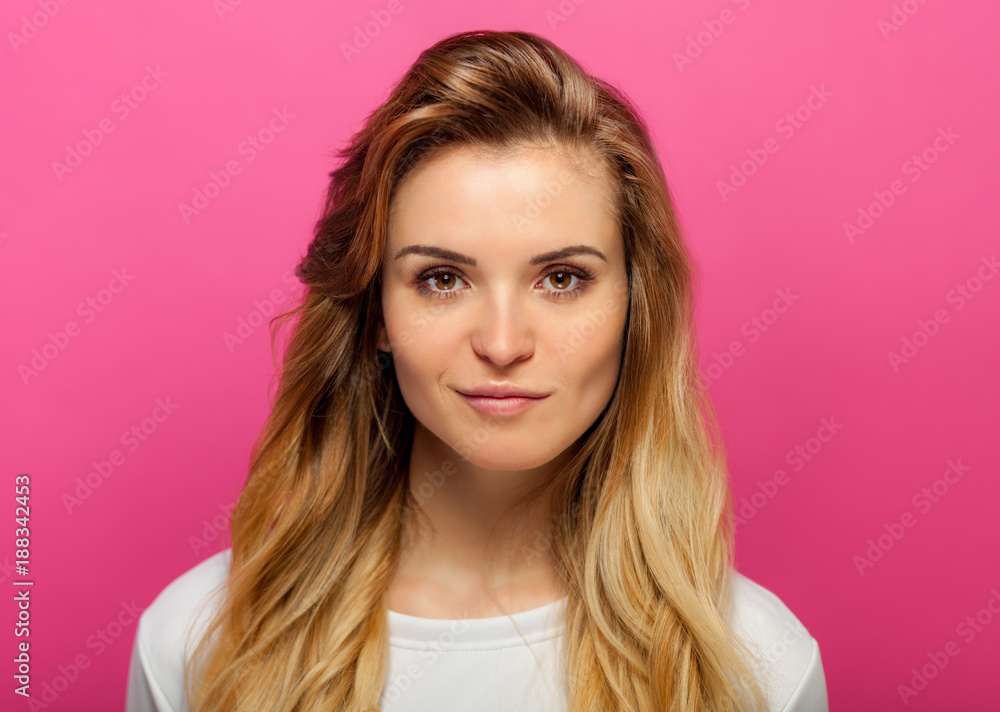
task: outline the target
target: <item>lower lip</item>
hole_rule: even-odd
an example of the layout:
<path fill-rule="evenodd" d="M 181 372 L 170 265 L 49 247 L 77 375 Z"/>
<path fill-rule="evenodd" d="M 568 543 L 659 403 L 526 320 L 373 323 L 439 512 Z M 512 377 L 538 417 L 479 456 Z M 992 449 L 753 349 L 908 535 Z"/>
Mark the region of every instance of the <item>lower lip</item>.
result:
<path fill-rule="evenodd" d="M 467 403 L 477 410 L 485 414 L 496 416 L 511 416 L 519 414 L 538 402 L 542 401 L 545 397 L 536 398 L 520 397 L 508 397 L 500 398 L 481 396 L 472 396 L 464 394 L 460 394 Z"/>

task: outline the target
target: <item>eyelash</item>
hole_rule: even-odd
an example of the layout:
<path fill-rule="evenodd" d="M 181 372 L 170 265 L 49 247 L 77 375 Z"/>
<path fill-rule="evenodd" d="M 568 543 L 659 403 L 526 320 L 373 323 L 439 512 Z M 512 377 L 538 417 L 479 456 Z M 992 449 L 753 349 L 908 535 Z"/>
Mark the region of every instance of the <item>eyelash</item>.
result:
<path fill-rule="evenodd" d="M 544 274 L 541 279 L 543 280 L 552 275 L 562 273 L 577 277 L 579 282 L 575 288 L 562 290 L 544 290 L 552 292 L 556 299 L 573 299 L 579 296 L 587 287 L 594 277 L 588 270 L 565 266 L 559 266 L 551 269 Z M 454 288 L 447 290 L 436 290 L 428 288 L 424 283 L 436 276 L 443 274 L 448 274 L 463 277 L 456 270 L 446 267 L 438 267 L 420 273 L 416 278 L 417 288 L 420 293 L 429 296 L 446 299 L 455 297 L 460 290 Z"/>

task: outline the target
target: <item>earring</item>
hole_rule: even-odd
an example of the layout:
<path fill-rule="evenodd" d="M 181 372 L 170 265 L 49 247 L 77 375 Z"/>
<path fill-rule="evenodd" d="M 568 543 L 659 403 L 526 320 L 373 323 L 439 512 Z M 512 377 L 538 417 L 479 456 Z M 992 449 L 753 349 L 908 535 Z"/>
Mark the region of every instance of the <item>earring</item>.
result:
<path fill-rule="evenodd" d="M 379 370 L 384 370 L 392 366 L 392 351 L 383 351 L 376 349 L 376 362 Z"/>

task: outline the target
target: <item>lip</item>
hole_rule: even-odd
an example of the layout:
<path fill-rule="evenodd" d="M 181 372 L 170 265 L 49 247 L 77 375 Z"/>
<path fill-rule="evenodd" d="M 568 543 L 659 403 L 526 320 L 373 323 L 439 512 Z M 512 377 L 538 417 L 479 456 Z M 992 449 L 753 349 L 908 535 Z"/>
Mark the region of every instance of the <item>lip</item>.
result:
<path fill-rule="evenodd" d="M 509 382 L 489 382 L 470 388 L 465 391 L 455 389 L 469 405 L 478 411 L 491 416 L 512 416 L 520 414 L 548 396 L 549 394 L 530 390 Z"/>
<path fill-rule="evenodd" d="M 462 395 L 476 397 L 508 398 L 508 397 L 531 398 L 538 399 L 546 397 L 548 394 L 525 389 L 508 382 L 490 382 L 464 390 L 455 389 Z"/>
<path fill-rule="evenodd" d="M 548 396 L 532 397 L 510 396 L 505 397 L 475 396 L 459 392 L 463 399 L 473 408 L 485 414 L 493 416 L 513 416 L 521 413 L 543 400 Z"/>

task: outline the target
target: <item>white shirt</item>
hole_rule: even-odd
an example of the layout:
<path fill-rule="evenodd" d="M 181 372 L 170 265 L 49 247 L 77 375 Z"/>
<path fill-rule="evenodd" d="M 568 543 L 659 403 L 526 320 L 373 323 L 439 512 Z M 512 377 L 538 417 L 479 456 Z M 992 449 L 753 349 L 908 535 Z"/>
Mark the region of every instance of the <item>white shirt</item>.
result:
<path fill-rule="evenodd" d="M 561 652 L 564 599 L 507 616 L 462 620 L 426 619 L 389 611 L 390 665 L 381 700 L 383 712 L 440 712 L 474 710 L 481 712 L 549 712 L 566 709 L 566 701 L 557 686 L 556 664 Z M 206 559 L 171 582 L 142 613 L 138 622 L 129 671 L 126 712 L 189 712 L 184 697 L 183 662 L 197 640 L 185 645 L 185 633 L 200 636 L 218 600 L 210 594 L 221 590 L 228 576 L 231 548 Z M 826 685 L 818 644 L 783 602 L 773 593 L 734 570 L 734 621 L 736 630 L 772 661 L 773 679 L 762 679 L 771 712 L 828 712 Z"/>

